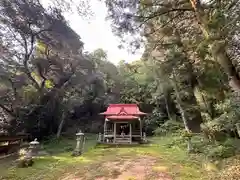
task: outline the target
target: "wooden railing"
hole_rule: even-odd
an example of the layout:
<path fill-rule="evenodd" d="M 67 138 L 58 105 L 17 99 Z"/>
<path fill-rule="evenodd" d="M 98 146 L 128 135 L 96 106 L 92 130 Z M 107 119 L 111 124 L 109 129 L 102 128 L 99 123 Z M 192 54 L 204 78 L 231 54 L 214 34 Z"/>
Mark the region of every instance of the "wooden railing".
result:
<path fill-rule="evenodd" d="M 114 132 L 110 130 L 106 131 L 105 130 L 104 135 L 114 135 Z M 134 131 L 133 130 L 132 135 L 140 135 L 140 131 Z M 118 133 L 117 135 L 119 135 Z M 125 134 L 125 136 L 126 136 L 126 135 Z"/>
<path fill-rule="evenodd" d="M 105 130 L 104 135 L 114 135 L 114 132 L 111 130 Z"/>
<path fill-rule="evenodd" d="M 132 133 L 132 135 L 140 135 L 140 130 L 134 130 Z"/>
<path fill-rule="evenodd" d="M 6 154 L 11 153 L 18 150 L 18 148 L 19 148 L 22 141 L 27 138 L 27 135 L 11 136 L 7 136 L 3 135 L 5 136 L 0 136 L 0 154 Z"/>

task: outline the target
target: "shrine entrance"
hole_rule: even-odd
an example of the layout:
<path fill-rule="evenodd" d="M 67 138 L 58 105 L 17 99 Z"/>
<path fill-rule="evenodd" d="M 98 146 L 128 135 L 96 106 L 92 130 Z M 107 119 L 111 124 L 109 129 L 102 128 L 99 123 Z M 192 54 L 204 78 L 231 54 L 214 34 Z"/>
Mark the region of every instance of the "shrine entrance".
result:
<path fill-rule="evenodd" d="M 117 123 L 116 127 L 117 125 L 116 130 L 117 128 L 117 136 L 121 135 L 122 136 L 129 135 L 130 131 L 130 125 L 127 123 Z"/>

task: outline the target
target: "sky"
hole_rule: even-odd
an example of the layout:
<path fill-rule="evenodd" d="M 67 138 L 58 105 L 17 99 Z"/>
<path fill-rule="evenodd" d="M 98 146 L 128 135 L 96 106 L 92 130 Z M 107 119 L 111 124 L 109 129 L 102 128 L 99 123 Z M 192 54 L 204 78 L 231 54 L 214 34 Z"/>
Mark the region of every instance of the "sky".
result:
<path fill-rule="evenodd" d="M 101 48 L 107 52 L 108 56 L 108 60 L 115 64 L 117 64 L 120 60 L 124 60 L 128 62 L 140 59 L 142 53 L 138 52 L 134 54 L 130 53 L 127 49 L 119 49 L 118 46 L 120 43 L 120 39 L 112 33 L 110 22 L 105 20 L 107 13 L 107 9 L 104 3 L 97 0 L 89 0 L 90 5 L 91 9 L 94 13 L 93 17 L 89 20 L 79 17 L 78 13 L 69 14 L 65 17 L 69 22 L 71 28 L 79 34 L 81 38 L 84 43 L 84 50 L 90 52 L 96 49 Z M 48 0 L 43 0 L 44 3 Z"/>

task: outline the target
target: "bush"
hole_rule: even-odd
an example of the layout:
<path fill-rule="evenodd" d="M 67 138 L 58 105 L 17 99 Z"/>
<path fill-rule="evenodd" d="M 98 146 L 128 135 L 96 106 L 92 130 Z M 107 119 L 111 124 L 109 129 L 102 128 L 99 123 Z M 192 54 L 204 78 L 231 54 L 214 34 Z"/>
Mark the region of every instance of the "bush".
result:
<path fill-rule="evenodd" d="M 209 145 L 211 143 L 202 136 L 200 135 L 196 135 L 198 136 L 193 136 L 191 140 L 193 148 L 193 152 L 198 153 L 203 153 L 205 149 L 205 147 Z"/>
<path fill-rule="evenodd" d="M 166 143 L 165 146 L 169 148 L 176 146 L 183 148 L 185 148 L 186 144 L 186 141 L 180 136 L 173 136 L 171 139 L 171 141 Z"/>
<path fill-rule="evenodd" d="M 207 158 L 215 160 L 216 159 L 228 158 L 229 157 L 234 156 L 237 148 L 236 147 L 234 144 L 234 139 L 227 139 L 226 141 L 213 143 L 208 141 L 202 137 L 200 136 L 196 136 L 192 138 L 192 142 L 194 150 L 194 152 L 199 153 L 203 153 Z"/>
<path fill-rule="evenodd" d="M 177 121 L 171 120 L 169 120 L 167 121 L 159 127 L 153 131 L 155 135 L 165 135 L 169 133 L 175 133 L 184 128 L 182 123 Z"/>
<path fill-rule="evenodd" d="M 191 138 L 191 140 L 193 148 L 193 153 L 200 153 L 206 156 L 208 159 L 213 160 L 221 159 L 230 157 L 235 155 L 236 154 L 238 141 L 236 139 L 230 138 L 226 139 L 225 141 L 219 142 L 211 142 L 209 141 L 201 135 L 196 135 Z M 186 139 L 185 139 L 180 135 L 182 134 L 178 134 L 178 136 L 174 136 L 170 139 L 173 139 L 165 145 L 170 148 L 176 146 L 180 147 L 181 148 L 185 148 L 186 150 L 187 144 Z"/>
<path fill-rule="evenodd" d="M 205 152 L 205 153 L 207 156 L 207 158 L 212 159 L 218 159 L 227 158 L 232 156 L 235 155 L 235 149 L 232 147 L 230 147 L 222 145 L 216 145 L 215 147 L 211 147 L 206 149 Z"/>

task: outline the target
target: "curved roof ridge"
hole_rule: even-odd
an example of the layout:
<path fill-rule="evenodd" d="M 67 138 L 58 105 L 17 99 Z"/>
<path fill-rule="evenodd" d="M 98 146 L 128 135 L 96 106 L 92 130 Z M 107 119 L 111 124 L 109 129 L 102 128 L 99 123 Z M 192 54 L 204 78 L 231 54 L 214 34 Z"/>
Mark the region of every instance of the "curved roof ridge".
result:
<path fill-rule="evenodd" d="M 106 115 L 116 115 L 120 116 L 131 115 L 136 115 L 140 116 L 141 115 L 145 115 L 146 113 L 140 111 L 138 105 L 136 104 L 109 104 L 108 108 L 106 109 L 108 110 L 102 113 L 99 114 Z"/>

